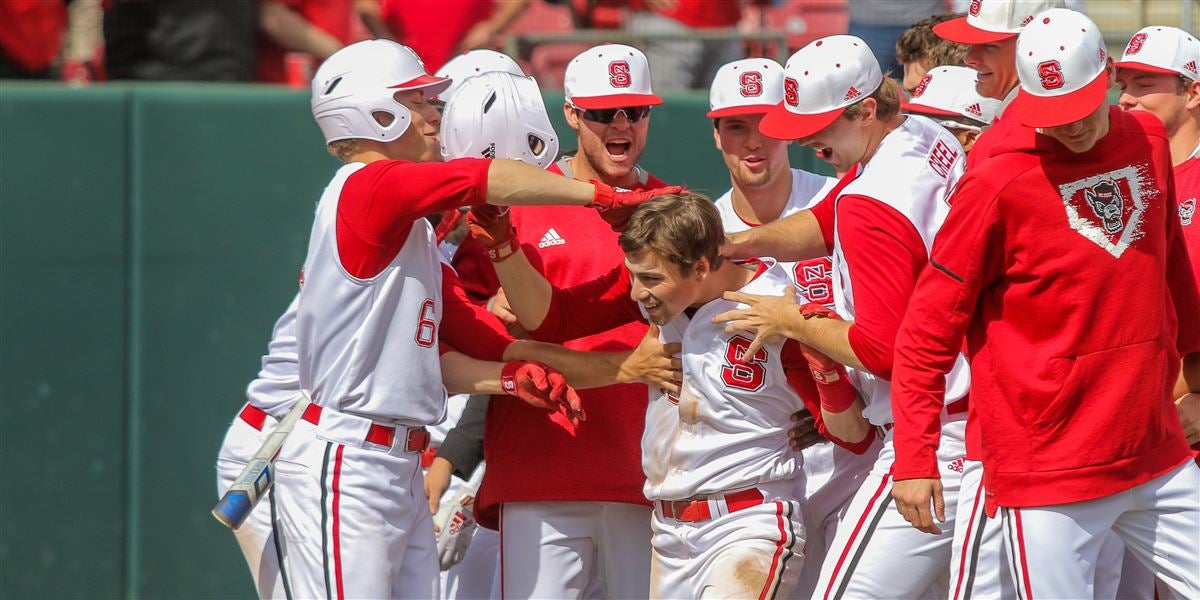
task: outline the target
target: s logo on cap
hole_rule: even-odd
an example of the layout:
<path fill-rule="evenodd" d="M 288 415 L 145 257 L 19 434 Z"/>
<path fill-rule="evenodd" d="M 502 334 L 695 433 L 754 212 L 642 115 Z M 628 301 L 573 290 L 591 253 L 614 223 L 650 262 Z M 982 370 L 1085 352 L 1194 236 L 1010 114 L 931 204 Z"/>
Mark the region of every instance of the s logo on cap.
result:
<path fill-rule="evenodd" d="M 969 14 L 972 16 L 978 16 L 981 8 L 982 0 L 971 0 L 969 7 Z"/>
<path fill-rule="evenodd" d="M 763 91 L 762 80 L 762 73 L 755 71 L 748 71 L 741 74 L 740 79 L 740 94 L 744 97 L 760 97 Z"/>
<path fill-rule="evenodd" d="M 630 87 L 631 83 L 630 66 L 628 62 L 623 61 L 613 61 L 609 63 L 610 84 L 616 88 L 625 88 Z"/>
<path fill-rule="evenodd" d="M 1142 48 L 1147 38 L 1147 34 L 1143 33 L 1137 33 L 1130 41 L 1125 52 L 1128 55 L 1137 54 Z"/>
<path fill-rule="evenodd" d="M 1041 84 L 1043 88 L 1049 90 L 1061 88 L 1065 82 L 1060 63 L 1056 60 L 1049 60 L 1038 64 L 1038 72 Z"/>
<path fill-rule="evenodd" d="M 912 96 L 914 98 L 919 97 L 926 91 L 927 85 L 931 82 L 932 78 L 932 74 L 926 74 L 913 91 Z"/>
<path fill-rule="evenodd" d="M 790 106 L 794 107 L 798 106 L 798 82 L 794 79 L 789 77 L 784 79 L 785 103 Z"/>

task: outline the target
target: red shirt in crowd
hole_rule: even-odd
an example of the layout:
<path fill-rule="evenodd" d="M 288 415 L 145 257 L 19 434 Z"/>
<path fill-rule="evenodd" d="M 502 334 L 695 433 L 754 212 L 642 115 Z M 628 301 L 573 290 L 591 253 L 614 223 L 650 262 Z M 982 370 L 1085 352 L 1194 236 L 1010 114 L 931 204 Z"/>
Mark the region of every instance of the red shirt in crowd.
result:
<path fill-rule="evenodd" d="M 434 73 L 454 56 L 457 45 L 472 27 L 490 17 L 494 9 L 495 0 L 456 0 L 449 2 L 415 2 L 411 0 L 382 0 L 382 17 L 397 41 L 412 48 L 425 64 L 427 72 Z"/>
<path fill-rule="evenodd" d="M 283 4 L 299 14 L 312 25 L 333 36 L 343 44 L 352 42 L 351 31 L 352 3 L 345 1 L 317 0 L 273 0 Z M 276 83 L 288 83 L 285 55 L 288 51 L 261 33 L 258 36 L 258 61 L 257 78 L 259 82 Z"/>
<path fill-rule="evenodd" d="M 670 18 L 692 28 L 722 28 L 736 26 L 741 18 L 741 3 L 737 0 L 677 0 L 670 4 L 670 8 L 662 8 L 640 0 L 632 0 L 632 8 L 650 11 Z"/>
<path fill-rule="evenodd" d="M 0 6 L 0 50 L 14 63 L 31 73 L 43 71 L 51 65 L 61 49 L 63 35 L 67 26 L 67 15 L 66 2 L 55 0 L 4 0 Z"/>
<path fill-rule="evenodd" d="M 1200 314 L 1200 303 L 1172 202 L 1173 180 L 1165 129 L 1151 112 L 1125 112 L 1110 108 L 1110 132 L 1086 153 L 1076 154 L 1029 128 L 1015 128 L 998 142 L 990 159 L 968 171 L 952 200 L 954 207 L 934 243 L 930 264 L 922 273 L 897 340 L 893 387 L 896 453 L 895 480 L 938 477 L 936 425 L 942 405 L 944 379 L 965 339 L 972 370 L 971 402 L 978 416 L 989 510 L 1002 506 L 1041 506 L 1078 502 L 1107 496 L 1149 481 L 1191 458 L 1171 395 L 1183 353 L 1200 351 L 1200 320 L 1179 316 Z"/>

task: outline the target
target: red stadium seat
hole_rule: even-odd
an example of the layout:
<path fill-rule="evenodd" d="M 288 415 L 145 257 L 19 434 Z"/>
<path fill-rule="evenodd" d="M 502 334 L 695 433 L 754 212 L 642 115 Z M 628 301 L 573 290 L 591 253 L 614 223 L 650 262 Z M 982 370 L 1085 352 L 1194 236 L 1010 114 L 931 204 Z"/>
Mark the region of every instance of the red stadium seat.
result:
<path fill-rule="evenodd" d="M 762 10 L 766 29 L 781 31 L 785 34 L 790 51 L 794 51 L 819 37 L 847 33 L 849 20 L 846 4 L 847 0 L 791 0 L 778 5 L 767 6 Z"/>
<path fill-rule="evenodd" d="M 569 62 L 577 55 L 590 47 L 586 44 L 544 44 L 534 48 L 530 60 L 530 72 L 543 90 L 550 89 L 562 89 L 565 69 Z"/>

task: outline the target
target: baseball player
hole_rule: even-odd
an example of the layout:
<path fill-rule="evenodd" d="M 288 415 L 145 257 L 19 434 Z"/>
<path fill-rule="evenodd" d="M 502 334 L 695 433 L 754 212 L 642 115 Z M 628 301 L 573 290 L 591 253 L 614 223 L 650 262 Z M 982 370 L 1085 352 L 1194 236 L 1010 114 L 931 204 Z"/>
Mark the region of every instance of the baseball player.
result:
<path fill-rule="evenodd" d="M 829 318 L 803 318 L 792 297 L 753 296 L 743 301 L 750 306 L 717 316 L 730 330 L 756 335 L 749 351 L 781 335 L 801 341 L 846 366 L 851 380 L 866 401 L 866 418 L 888 431 L 877 462 L 854 497 L 823 564 L 816 593 L 822 597 L 918 597 L 931 586 L 946 588 L 959 499 L 975 491 L 958 489 L 964 450 L 965 396 L 968 386 L 965 361 L 960 360 L 952 376 L 940 425 L 933 429 L 943 441 L 937 462 L 949 491 L 945 524 L 934 536 L 916 532 L 890 506 L 891 465 L 894 458 L 890 383 L 895 335 L 918 272 L 928 262 L 928 249 L 950 206 L 945 202 L 963 170 L 963 149 L 949 132 L 924 117 L 900 115 L 900 86 L 884 76 L 866 43 L 853 36 L 829 36 L 815 41 L 791 56 L 785 68 L 784 102 L 766 115 L 759 126 L 764 134 L 779 139 L 795 139 L 847 174 L 824 203 L 773 223 L 731 236 L 725 252 L 736 256 L 775 255 L 784 259 L 807 258 L 833 251 L 835 307 L 846 322 Z"/>
<path fill-rule="evenodd" d="M 533 334 L 551 339 L 568 338 L 607 328 L 621 322 L 648 320 L 659 330 L 662 341 L 682 344 L 683 382 L 681 393 L 655 393 L 647 410 L 642 452 L 646 497 L 654 502 L 650 597 L 786 597 L 796 585 L 803 556 L 803 520 L 794 494 L 803 475 L 787 439 L 788 416 L 805 406 L 813 414 L 819 431 L 861 453 L 875 442 L 873 431 L 861 416 L 861 401 L 839 370 L 821 371 L 820 384 L 814 383 L 800 344 L 779 341 L 744 356 L 750 338 L 727 334 L 710 320 L 714 314 L 738 306 L 736 300 L 721 299 L 723 292 L 797 293 L 787 271 L 771 259 L 740 264 L 718 258 L 717 249 L 723 238 L 719 213 L 704 196 L 688 194 L 656 198 L 637 210 L 619 238 L 626 266 L 585 284 L 565 289 L 548 286 L 519 254 L 497 265 L 503 282 L 513 291 L 513 307 Z M 482 225 L 475 210 L 469 217 L 474 231 Z M 503 233 L 507 225 L 489 224 L 490 231 Z M 546 315 L 541 322 L 526 319 L 534 312 Z"/>
<path fill-rule="evenodd" d="M 969 46 L 963 62 L 977 72 L 977 90 L 980 96 L 1000 100 L 991 133 L 983 132 L 968 159 L 967 167 L 971 168 L 991 154 L 991 144 L 1003 137 L 1010 126 L 1019 126 L 1016 120 L 1006 120 L 1002 118 L 1007 107 L 1017 95 L 1018 81 L 1015 58 L 1016 38 L 1022 27 L 1041 11 L 1064 6 L 1064 0 L 971 0 L 965 17 L 956 18 L 933 26 L 934 33 L 943 39 Z"/>
<path fill-rule="evenodd" d="M 732 188 L 715 201 L 725 232 L 740 232 L 810 208 L 823 199 L 836 183 L 835 179 L 788 167 L 787 142 L 763 136 L 759 131 L 759 124 L 766 113 L 783 100 L 783 67 L 770 59 L 751 58 L 728 63 L 719 69 L 710 87 L 710 110 L 706 116 L 712 119 L 714 140 L 730 173 Z M 802 449 L 804 477 L 795 480 L 803 487 L 796 491 L 796 498 L 801 501 L 806 533 L 806 555 L 796 592 L 798 597 L 811 597 L 827 546 L 834 538 L 840 518 L 879 453 L 877 446 L 859 455 L 820 437 L 819 442 Z M 832 307 L 834 301 L 831 277 L 832 264 L 828 256 L 810 260 L 779 263 L 808 301 Z"/>
<path fill-rule="evenodd" d="M 419 455 L 429 443 L 425 426 L 443 418 L 446 389 L 498 392 L 508 388 L 539 404 L 569 399 L 575 411 L 574 392 L 562 385 L 530 386 L 547 371 L 524 364 L 479 363 L 439 347 L 437 335 L 442 312 L 441 273 L 431 226 L 421 217 L 456 206 L 491 202 L 503 205 L 559 203 L 595 206 L 616 224 L 627 218 L 630 209 L 650 196 L 559 178 L 514 160 L 465 159 L 438 164 L 438 114 L 424 97 L 445 87 L 447 81 L 429 76 L 412 50 L 393 42 L 373 40 L 347 46 L 323 63 L 313 81 L 313 114 L 331 151 L 345 163 L 327 187 L 318 206 L 304 268 L 296 324 L 301 392 L 313 402 L 279 453 L 276 498 L 286 574 L 292 593 L 303 596 L 438 596 L 437 562 L 431 517 L 420 489 Z M 440 369 L 444 359 L 452 359 L 452 369 Z"/>
<path fill-rule="evenodd" d="M 1016 60 L 1022 88 L 1009 110 L 1023 123 L 997 142 L 993 156 L 967 173 L 953 199 L 955 207 L 934 244 L 931 267 L 924 270 L 898 338 L 895 373 L 897 458 L 893 491 L 898 507 L 916 528 L 932 525 L 930 501 L 939 502 L 934 456 L 939 442 L 927 433 L 942 409 L 942 373 L 952 365 L 966 335 L 974 378 L 971 391 L 986 478 L 988 511 L 1000 511 L 1019 597 L 1066 598 L 1092 596 L 1102 544 L 1110 529 L 1178 597 L 1195 597 L 1200 590 L 1200 569 L 1193 535 L 1200 530 L 1200 471 L 1192 461 L 1171 397 L 1181 354 L 1190 391 L 1200 390 L 1200 323 L 1186 315 L 1200 314 L 1200 303 L 1172 202 L 1169 143 L 1161 122 L 1145 112 L 1122 113 L 1105 100 L 1111 68 L 1100 30 L 1086 15 L 1054 8 L 1037 15 L 1019 34 Z M 1115 422 L 1135 423 L 1136 427 L 1111 428 Z"/>
<path fill-rule="evenodd" d="M 928 71 L 937 66 L 949 65 L 951 66 L 962 65 L 966 50 L 966 46 L 943 39 L 933 33 L 933 26 L 946 21 L 964 16 L 955 12 L 928 16 L 914 23 L 896 39 L 896 60 L 903 68 L 902 86 L 907 93 L 912 93 Z"/>
<path fill-rule="evenodd" d="M 976 73 L 973 69 L 957 66 L 939 66 L 928 71 L 913 90 L 911 99 L 901 101 L 903 112 L 924 116 L 934 120 L 953 133 L 968 155 L 982 131 L 991 125 L 1000 102 L 996 99 L 980 96 L 975 88 Z"/>
<path fill-rule="evenodd" d="M 509 597 L 644 597 L 649 587 L 649 505 L 641 491 L 645 479 L 639 464 L 641 425 L 627 416 L 644 413 L 648 396 L 639 384 L 584 391 L 582 397 L 589 425 L 572 433 L 537 412 L 503 398 L 489 405 L 483 438 L 488 471 L 476 500 L 476 511 L 483 526 L 499 529 L 502 537 L 502 595 Z M 624 45 L 600 45 L 577 55 L 566 68 L 564 113 L 569 126 L 576 131 L 577 151 L 559 159 L 548 169 L 569 179 L 598 182 L 638 191 L 664 185 L 637 164 L 646 144 L 652 107 L 663 102 L 653 92 L 649 69 L 643 52 Z M 566 206 L 517 207 L 509 212 L 517 233 L 488 248 L 470 235 L 455 254 L 454 266 L 479 301 L 489 301 L 497 313 L 508 314 L 490 259 L 502 259 L 519 246 L 553 284 L 565 287 L 588 281 L 620 266 L 622 258 L 613 229 L 589 210 Z M 612 331 L 564 341 L 567 347 L 583 350 L 633 348 L 645 337 L 646 327 L 632 322 Z"/>

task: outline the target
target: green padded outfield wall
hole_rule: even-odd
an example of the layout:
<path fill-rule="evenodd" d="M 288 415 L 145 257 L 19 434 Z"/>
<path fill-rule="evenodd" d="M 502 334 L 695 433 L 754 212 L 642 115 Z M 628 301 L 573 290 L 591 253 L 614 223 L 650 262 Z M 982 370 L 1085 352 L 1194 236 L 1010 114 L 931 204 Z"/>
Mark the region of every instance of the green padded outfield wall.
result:
<path fill-rule="evenodd" d="M 307 94 L 279 88 L 204 84 L 114 85 L 80 89 L 0 81 L 0 450 L 10 473 L 0 488 L 0 598 L 252 598 L 250 578 L 233 537 L 207 514 L 216 496 L 213 464 L 221 438 L 259 364 L 274 320 L 294 295 L 315 202 L 338 163 L 325 153 L 309 112 Z M 714 143 L 704 95 L 672 96 L 654 112 L 644 165 L 661 178 L 718 196 L 729 184 Z M 548 94 L 547 104 L 566 151 L 576 144 L 561 115 L 562 95 Z M 810 152 L 793 148 L 793 165 L 811 168 L 816 161 Z"/>

